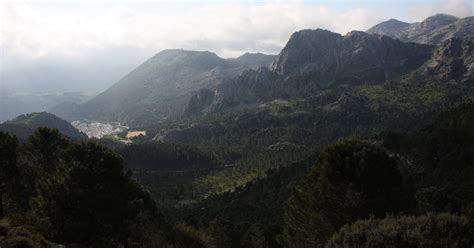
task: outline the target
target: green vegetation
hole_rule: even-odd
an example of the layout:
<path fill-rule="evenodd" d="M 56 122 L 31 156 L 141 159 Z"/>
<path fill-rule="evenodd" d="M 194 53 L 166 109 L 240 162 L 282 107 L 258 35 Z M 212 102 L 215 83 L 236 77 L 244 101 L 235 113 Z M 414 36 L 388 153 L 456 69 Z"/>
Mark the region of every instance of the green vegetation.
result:
<path fill-rule="evenodd" d="M 165 225 L 163 218 L 155 203 L 131 176 L 130 172 L 124 172 L 121 159 L 110 150 L 93 142 L 72 143 L 63 138 L 58 131 L 40 127 L 28 141 L 20 146 L 15 137 L 0 133 L 1 168 L 2 182 L 2 202 L 3 215 L 0 242 L 1 247 L 50 247 L 51 243 L 85 245 L 91 247 L 106 247 L 129 246 L 141 247 L 146 234 L 136 231 L 144 228 L 144 224 L 154 225 L 153 235 L 157 240 L 165 240 L 163 232 Z"/>
<path fill-rule="evenodd" d="M 108 134 L 101 140 L 87 140 L 70 125 L 51 114 L 37 113 L 21 116 L 0 126 L 0 141 L 0 247 L 174 247 L 217 247 L 472 247 L 474 239 L 474 135 L 473 38 L 452 38 L 437 46 L 408 43 L 356 31 L 344 36 L 320 29 L 300 31 L 294 34 L 271 66 L 252 70 L 244 69 L 270 63 L 272 56 L 250 55 L 224 60 L 209 52 L 167 50 L 150 59 L 109 89 L 83 105 L 74 107 L 68 115 L 123 122 L 146 135 L 128 139 L 125 132 L 116 132 L 113 125 L 82 126 L 98 137 Z"/>
<path fill-rule="evenodd" d="M 392 216 L 382 219 L 376 219 L 372 218 L 355 222 L 344 226 L 335 234 L 331 238 L 325 247 L 329 248 L 344 247 L 428 247 L 436 248 L 449 247 L 472 247 L 474 243 L 471 236 L 469 223 L 466 218 L 460 216 L 444 213 L 446 214 L 428 214 L 417 217 L 411 216 L 394 217 Z"/>
<path fill-rule="evenodd" d="M 126 165 L 139 170 L 141 166 L 153 171 L 155 175 L 140 174 L 140 179 L 152 193 L 162 191 L 164 185 L 167 190 L 173 187 L 185 192 L 186 196 L 179 194 L 179 199 L 175 200 L 176 193 L 165 194 L 155 193 L 161 201 L 172 204 L 179 202 L 194 202 L 210 195 L 231 191 L 255 179 L 265 177 L 268 170 L 281 168 L 303 160 L 322 147 L 343 138 L 351 137 L 360 138 L 372 137 L 385 130 L 391 130 L 397 132 L 407 132 L 427 126 L 440 110 L 459 104 L 472 95 L 472 90 L 468 85 L 462 84 L 432 82 L 428 83 L 417 83 L 401 81 L 378 84 L 366 84 L 351 86 L 335 86 L 320 92 L 313 96 L 272 101 L 258 108 L 245 110 L 239 112 L 216 114 L 144 127 L 149 138 L 156 137 L 165 144 L 156 145 L 158 150 L 167 150 L 166 144 L 181 145 L 191 150 L 196 150 L 214 158 L 219 169 L 201 170 L 196 173 L 173 173 L 169 171 L 157 173 L 155 168 L 163 168 L 162 161 L 167 161 L 153 155 L 145 156 L 156 162 L 130 163 L 126 161 Z M 133 150 L 147 148 L 143 146 L 129 148 Z M 194 164 L 202 164 L 202 169 L 207 165 L 196 160 Z M 171 185 L 174 179 L 181 185 Z M 155 154 L 163 153 L 156 150 Z M 138 158 L 146 157 L 139 154 Z M 124 151 L 130 149 L 125 146 Z"/>
<path fill-rule="evenodd" d="M 41 112 L 39 113 L 33 113 L 19 116 L 12 120 L 0 124 L 0 131 L 12 134 L 17 136 L 20 140 L 25 141 L 27 140 L 29 136 L 33 134 L 35 130 L 41 127 L 46 127 L 58 129 L 62 134 L 69 138 L 74 139 L 84 139 L 87 137 L 76 129 L 69 123 L 52 114 L 45 112 Z"/>
<path fill-rule="evenodd" d="M 327 241 L 345 225 L 368 218 L 379 220 L 385 218 L 406 219 L 418 217 L 404 217 L 415 215 L 424 216 L 433 211 L 458 214 L 461 221 L 471 210 L 474 202 L 472 195 L 474 177 L 472 172 L 473 154 L 472 130 L 474 111 L 474 103 L 465 103 L 442 113 L 427 127 L 408 133 L 388 131 L 369 136 L 364 140 L 354 138 L 337 142 L 320 152 L 317 146 L 303 159 L 295 163 L 291 163 L 266 171 L 265 176 L 253 179 L 243 186 L 237 186 L 231 191 L 209 196 L 205 199 L 194 204 L 182 206 L 169 212 L 173 222 L 184 223 L 201 235 L 203 239 L 210 238 L 212 242 L 225 243 L 225 247 L 265 247 L 306 247 L 325 246 Z M 433 237 L 414 233 L 419 239 L 413 242 L 431 242 Z M 474 240 L 461 231 L 456 239 L 461 240 Z M 283 156 L 284 152 L 280 151 L 272 154 Z M 438 235 L 447 235 L 449 230 L 445 230 Z M 375 247 L 367 244 L 360 243 L 364 247 Z M 384 235 L 383 224 L 379 235 Z"/>
<path fill-rule="evenodd" d="M 377 146 L 358 141 L 349 140 L 330 147 L 322 154 L 317 165 L 290 197 L 287 204 L 284 217 L 285 223 L 282 238 L 286 247 L 322 247 L 335 231 L 345 224 L 361 218 L 366 218 L 370 216 L 382 217 L 387 213 L 396 213 L 400 211 L 403 197 L 401 190 L 401 177 L 394 159 L 389 156 L 386 151 Z"/>
<path fill-rule="evenodd" d="M 24 144 L 8 134 L 0 134 L 0 158 L 1 196 L 0 245 L 7 247 L 51 247 L 58 244 L 97 247 L 158 247 L 167 245 L 177 247 L 335 247 L 342 245 L 376 246 L 377 242 L 397 244 L 394 237 L 404 236 L 397 242 L 429 244 L 452 242 L 460 247 L 473 241 L 465 218 L 474 206 L 473 185 L 474 104 L 469 101 L 444 112 L 432 121 L 435 111 L 419 106 L 405 116 L 424 113 L 421 119 L 425 127 L 414 130 L 407 126 L 417 118 L 405 119 L 404 127 L 383 131 L 383 126 L 402 122 L 398 114 L 391 118 L 386 109 L 369 107 L 367 98 L 345 95 L 350 100 L 333 101 L 348 92 L 342 88 L 313 99 L 298 99 L 290 103 L 274 103 L 271 111 L 265 107 L 260 111 L 209 117 L 206 122 L 216 129 L 185 125 L 160 142 L 144 140 L 128 146 L 109 143 L 121 157 L 103 146 L 91 141 L 73 142 L 62 137 L 57 130 L 40 128 Z M 427 223 L 434 223 L 426 233 L 421 230 Z M 374 120 L 374 113 L 387 119 Z M 374 229 L 377 236 L 370 236 L 368 229 Z M 136 170 L 135 176 L 124 168 Z M 139 185 L 136 178 L 150 193 Z M 348 136 L 352 138 L 335 141 Z"/>

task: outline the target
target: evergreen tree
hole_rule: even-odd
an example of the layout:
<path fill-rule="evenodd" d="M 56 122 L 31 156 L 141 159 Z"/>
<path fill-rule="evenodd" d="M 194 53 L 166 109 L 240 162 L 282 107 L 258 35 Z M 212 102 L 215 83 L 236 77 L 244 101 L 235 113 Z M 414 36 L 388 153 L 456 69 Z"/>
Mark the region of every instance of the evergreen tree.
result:
<path fill-rule="evenodd" d="M 17 161 L 17 157 L 18 141 L 16 138 L 4 133 L 0 132 L 0 218 L 4 216 L 4 196 L 10 196 L 14 188 L 15 181 L 18 175 Z"/>
<path fill-rule="evenodd" d="M 313 170 L 296 189 L 288 201 L 284 215 L 284 229 L 281 239 L 284 245 L 288 247 L 322 247 L 335 231 L 345 224 L 361 218 L 366 218 L 370 216 L 382 217 L 387 213 L 399 211 L 398 201 L 400 197 L 401 177 L 395 161 L 380 147 L 360 141 L 348 140 L 327 148 L 320 158 L 319 162 Z"/>

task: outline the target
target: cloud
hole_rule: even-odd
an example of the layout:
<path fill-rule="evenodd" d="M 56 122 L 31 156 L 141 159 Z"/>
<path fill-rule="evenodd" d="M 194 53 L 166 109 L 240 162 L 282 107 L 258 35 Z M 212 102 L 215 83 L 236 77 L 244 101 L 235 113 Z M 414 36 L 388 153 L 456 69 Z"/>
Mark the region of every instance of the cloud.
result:
<path fill-rule="evenodd" d="M 34 79 L 43 78 L 47 81 L 53 81 L 46 75 L 42 75 L 41 67 L 54 68 L 62 64 L 71 65 L 61 69 L 63 77 L 57 77 L 54 81 L 55 88 L 62 89 L 68 88 L 67 84 L 76 84 L 74 89 L 103 89 L 131 70 L 141 62 L 161 50 L 171 48 L 182 48 L 192 50 L 206 50 L 214 52 L 223 57 L 236 57 L 246 52 L 261 52 L 269 54 L 277 54 L 285 44 L 292 33 L 298 30 L 321 28 L 344 34 L 352 30 L 365 30 L 379 22 L 392 18 L 413 22 L 420 21 L 430 15 L 441 12 L 462 16 L 472 15 L 472 0 L 416 1 L 401 0 L 395 1 L 380 1 L 370 0 L 358 1 L 292 0 L 234 1 L 212 0 L 199 1 L 185 0 L 172 1 L 168 0 L 145 0 L 136 2 L 131 0 L 88 0 L 84 1 L 72 0 L 29 0 L 25 2 L 0 0 L 0 45 L 1 55 L 0 62 L 1 84 L 13 86 L 28 85 L 28 89 L 36 88 L 43 91 L 42 83 Z M 21 81 L 14 75 L 30 75 Z M 48 73 L 55 73 L 52 68 Z M 91 74 L 84 77 L 86 72 Z"/>
<path fill-rule="evenodd" d="M 6 56 L 40 57 L 55 54 L 78 56 L 89 50 L 95 50 L 110 46 L 131 46 L 159 50 L 169 48 L 181 48 L 214 51 L 225 57 L 237 55 L 246 51 L 276 53 L 284 44 L 292 32 L 300 29 L 320 27 L 343 33 L 355 29 L 364 29 L 382 17 L 374 15 L 363 9 L 345 10 L 337 10 L 324 5 L 306 4 L 301 1 L 273 1 L 254 4 L 242 3 L 176 4 L 148 4 L 138 5 L 130 3 L 82 4 L 75 3 L 67 4 L 42 3 L 31 4 L 7 2 L 1 5 L 1 17 L 3 21 L 1 47 L 7 52 Z"/>
<path fill-rule="evenodd" d="M 428 4 L 418 3 L 420 4 L 415 3 L 409 7 L 409 17 L 414 21 L 420 21 L 419 17 L 427 17 L 436 14 L 441 13 L 445 13 L 460 17 L 474 16 L 474 2 L 471 0 L 446 0 L 444 1 L 439 1 L 434 4 Z"/>

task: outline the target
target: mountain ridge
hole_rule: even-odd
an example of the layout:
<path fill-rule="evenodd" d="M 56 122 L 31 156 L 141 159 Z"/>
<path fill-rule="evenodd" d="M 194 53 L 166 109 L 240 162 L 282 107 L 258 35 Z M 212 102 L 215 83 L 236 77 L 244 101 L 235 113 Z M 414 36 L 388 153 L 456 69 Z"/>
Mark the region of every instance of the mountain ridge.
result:
<path fill-rule="evenodd" d="M 317 94 L 334 85 L 347 85 L 380 83 L 398 78 L 415 70 L 431 58 L 436 45 L 440 45 L 449 38 L 470 36 L 474 33 L 474 18 L 470 17 L 460 19 L 451 15 L 439 14 L 427 18 L 421 22 L 411 24 L 392 19 L 377 25 L 365 32 L 353 31 L 344 35 L 321 29 L 305 29 L 293 33 L 278 56 L 246 53 L 236 58 L 224 59 L 211 52 L 205 51 L 192 51 L 180 49 L 169 49 L 161 51 L 146 61 L 107 90 L 84 104 L 54 108 L 53 112 L 69 120 L 83 118 L 107 121 L 118 121 L 133 126 L 148 125 L 152 123 L 194 117 L 204 113 L 227 111 L 237 111 L 277 99 L 284 99 L 297 96 Z M 401 33 L 395 35 L 391 34 L 394 29 Z"/>
<path fill-rule="evenodd" d="M 195 101 L 190 104 L 196 110 L 199 105 L 202 113 L 224 111 L 228 109 L 238 110 L 274 99 L 316 94 L 320 91 L 333 85 L 369 83 L 381 83 L 385 81 L 394 79 L 416 69 L 424 63 L 431 57 L 434 46 L 402 42 L 386 36 L 368 34 L 360 31 L 352 31 L 344 36 L 326 30 L 316 29 L 295 32 L 270 67 L 246 71 L 233 80 L 223 83 L 216 88 L 212 103 L 206 106 Z M 197 95 L 194 99 L 205 99 L 206 103 L 211 102 L 209 92 L 200 92 L 207 93 L 206 97 Z"/>
<path fill-rule="evenodd" d="M 431 16 L 420 22 L 408 23 L 393 19 L 388 20 L 375 25 L 366 31 L 367 33 L 385 35 L 406 42 L 414 42 L 424 44 L 429 44 L 438 45 L 450 38 L 457 37 L 472 36 L 474 33 L 474 17 L 470 16 L 469 17 L 459 18 L 451 15 L 443 14 L 436 14 Z"/>
<path fill-rule="evenodd" d="M 224 59 L 211 52 L 205 51 L 192 51 L 180 49 L 166 49 L 153 56 L 108 89 L 89 101 L 77 107 L 76 114 L 67 118 L 81 118 L 118 121 L 130 124 L 140 123 L 150 120 L 156 121 L 179 117 L 182 113 L 192 94 L 203 88 L 212 88 L 227 78 L 235 76 L 247 69 L 270 64 L 273 59 L 273 55 L 255 54 L 248 54 L 232 59 Z M 68 112 L 60 109 L 54 109 L 60 116 Z"/>

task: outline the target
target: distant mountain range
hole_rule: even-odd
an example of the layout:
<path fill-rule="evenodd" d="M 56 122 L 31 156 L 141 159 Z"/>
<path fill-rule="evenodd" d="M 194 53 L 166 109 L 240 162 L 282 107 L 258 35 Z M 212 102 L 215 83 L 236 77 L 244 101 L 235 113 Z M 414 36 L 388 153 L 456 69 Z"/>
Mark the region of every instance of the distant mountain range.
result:
<path fill-rule="evenodd" d="M 213 53 L 181 50 L 165 50 L 152 57 L 106 91 L 84 104 L 67 104 L 53 108 L 52 112 L 65 119 L 70 120 L 85 118 L 94 120 L 119 121 L 131 126 L 144 126 L 180 118 L 187 118 L 215 112 L 236 111 L 253 107 L 278 99 L 285 99 L 318 95 L 330 87 L 380 83 L 403 80 L 416 81 L 423 77 L 427 79 L 462 77 L 469 78 L 473 67 L 466 54 L 458 56 L 460 49 L 471 49 L 472 38 L 461 39 L 474 36 L 474 17 L 458 18 L 450 15 L 436 14 L 419 23 L 407 23 L 392 19 L 376 25 L 365 32 L 353 31 L 343 35 L 320 29 L 312 30 L 302 30 L 294 33 L 278 56 L 258 54 L 247 54 L 235 59 L 222 59 Z M 439 56 L 445 57 L 442 63 L 450 64 L 437 66 Z"/>
<path fill-rule="evenodd" d="M 8 95 L 6 91 L 0 90 L 0 122 L 2 122 L 13 118 L 21 114 L 27 113 L 44 111 L 59 105 L 60 104 L 71 104 L 78 105 L 85 102 L 95 96 L 95 93 L 73 92 L 67 92 L 55 94 L 26 94 Z"/>
<path fill-rule="evenodd" d="M 405 43 L 385 36 L 373 35 L 358 31 L 351 32 L 344 36 L 324 30 L 318 29 L 316 30 L 304 30 L 294 33 L 286 45 L 270 67 L 247 71 L 231 81 L 219 85 L 214 92 L 212 101 L 206 100 L 208 104 L 193 102 L 191 106 L 201 106 L 200 111 L 205 113 L 219 111 L 237 110 L 250 107 L 276 99 L 285 99 L 298 96 L 306 96 L 315 95 L 327 88 L 342 84 L 353 85 L 368 83 L 381 83 L 398 77 L 419 67 L 429 59 L 433 50 L 432 46 L 413 43 Z"/>
<path fill-rule="evenodd" d="M 384 35 L 407 42 L 414 42 L 424 44 L 432 44 L 436 45 L 441 43 L 450 38 L 457 37 L 472 36 L 474 33 L 474 17 L 468 17 L 460 19 L 451 15 L 441 14 L 436 14 L 436 15 L 429 17 L 423 21 L 418 23 L 407 23 L 393 19 L 378 24 L 367 30 L 367 33 Z"/>
<path fill-rule="evenodd" d="M 238 75 L 245 70 L 269 65 L 275 56 L 260 54 L 251 54 L 247 53 L 235 59 L 224 59 L 211 52 L 204 52 L 173 49 L 163 51 L 148 60 L 130 73 L 110 88 L 104 92 L 81 106 L 75 105 L 58 106 L 51 111 L 66 119 L 73 119 L 79 117 L 91 119 L 110 120 L 124 122 L 131 125 L 143 123 L 149 120 L 158 121 L 180 116 L 183 112 L 193 93 L 201 89 L 212 89 L 227 79 Z"/>

